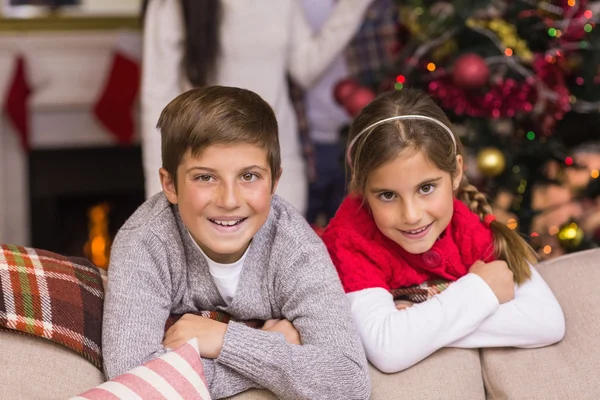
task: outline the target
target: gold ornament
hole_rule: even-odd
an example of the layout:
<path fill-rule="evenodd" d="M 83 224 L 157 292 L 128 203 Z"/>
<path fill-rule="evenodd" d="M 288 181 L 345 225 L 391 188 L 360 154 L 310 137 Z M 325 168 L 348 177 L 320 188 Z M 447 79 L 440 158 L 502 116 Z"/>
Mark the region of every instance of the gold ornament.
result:
<path fill-rule="evenodd" d="M 501 18 L 493 18 L 490 20 L 485 20 L 469 18 L 466 23 L 467 27 L 474 29 L 485 29 L 493 32 L 506 48 L 512 49 L 515 55 L 519 56 L 520 60 L 528 64 L 533 61 L 533 53 L 529 48 L 527 42 L 519 37 L 515 26 L 505 21 Z"/>
<path fill-rule="evenodd" d="M 444 42 L 438 46 L 432 51 L 431 55 L 434 62 L 439 62 L 441 61 L 451 54 L 456 53 L 458 49 L 458 45 L 456 41 L 451 39 Z"/>
<path fill-rule="evenodd" d="M 584 232 L 575 222 L 571 222 L 561 226 L 558 232 L 558 238 L 561 245 L 564 249 L 571 250 L 575 249 L 582 243 L 584 236 Z"/>
<path fill-rule="evenodd" d="M 504 155 L 499 149 L 492 147 L 482 149 L 477 156 L 477 165 L 480 172 L 487 177 L 493 177 L 499 175 L 504 171 L 506 163 Z"/>

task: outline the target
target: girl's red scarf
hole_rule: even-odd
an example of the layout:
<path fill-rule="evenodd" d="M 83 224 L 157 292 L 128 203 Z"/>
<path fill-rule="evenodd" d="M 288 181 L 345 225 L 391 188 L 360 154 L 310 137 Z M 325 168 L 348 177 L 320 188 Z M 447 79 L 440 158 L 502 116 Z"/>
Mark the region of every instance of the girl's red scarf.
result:
<path fill-rule="evenodd" d="M 349 195 L 344 201 L 323 234 L 323 239 L 326 244 L 346 292 L 350 292 L 375 287 L 382 287 L 388 290 L 422 284 L 426 281 L 438 279 L 454 281 L 467 274 L 470 267 L 479 259 L 488 262 L 494 259 L 493 235 L 489 227 L 485 225 L 475 213 L 471 212 L 465 204 L 458 200 L 454 200 L 454 214 L 449 225 L 430 250 L 422 254 L 410 254 L 380 232 L 362 198 Z"/>

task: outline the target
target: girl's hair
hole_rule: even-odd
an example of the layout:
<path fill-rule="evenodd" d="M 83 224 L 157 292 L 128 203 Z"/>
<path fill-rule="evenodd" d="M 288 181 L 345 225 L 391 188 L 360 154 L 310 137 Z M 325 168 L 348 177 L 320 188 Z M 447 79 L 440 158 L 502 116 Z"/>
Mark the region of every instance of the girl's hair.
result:
<path fill-rule="evenodd" d="M 397 157 L 403 150 L 422 150 L 427 158 L 441 170 L 447 172 L 454 178 L 457 171 L 456 155 L 464 156 L 464 149 L 457 135 L 453 133 L 456 146 L 448 132 L 437 124 L 423 119 L 403 119 L 383 123 L 362 134 L 348 150 L 350 190 L 364 195 L 368 176 L 374 170 Z M 382 94 L 363 109 L 351 126 L 347 143 L 352 143 L 353 139 L 367 127 L 386 118 L 402 115 L 420 115 L 436 119 L 451 129 L 451 123 L 443 111 L 427 94 L 411 89 L 403 89 Z M 523 238 L 504 224 L 493 220 L 490 225 L 494 239 L 494 250 L 496 258 L 507 262 L 514 275 L 515 282 L 521 284 L 531 277 L 531 272 L 528 263 L 534 263 L 538 260 L 536 254 Z M 454 195 L 468 206 L 483 221 L 486 216 L 493 212 L 485 196 L 469 183 L 467 178 L 464 174 L 459 186 Z"/>
<path fill-rule="evenodd" d="M 179 0 L 182 6 L 185 36 L 185 45 L 183 65 L 188 79 L 193 86 L 206 86 L 215 75 L 217 61 L 220 51 L 220 31 L 222 8 L 220 0 Z M 142 0 L 141 19 L 143 24 L 149 0 Z"/>

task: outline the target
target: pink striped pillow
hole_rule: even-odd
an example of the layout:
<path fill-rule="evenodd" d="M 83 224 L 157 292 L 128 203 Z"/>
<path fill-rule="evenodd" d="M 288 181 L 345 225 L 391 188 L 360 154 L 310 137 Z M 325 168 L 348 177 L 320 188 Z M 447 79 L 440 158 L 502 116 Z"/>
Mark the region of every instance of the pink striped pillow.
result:
<path fill-rule="evenodd" d="M 178 399 L 211 400 L 205 378 L 196 337 L 184 345 L 164 355 L 96 387 L 78 396 L 72 398 L 69 400 L 107 400 L 144 399 Z"/>

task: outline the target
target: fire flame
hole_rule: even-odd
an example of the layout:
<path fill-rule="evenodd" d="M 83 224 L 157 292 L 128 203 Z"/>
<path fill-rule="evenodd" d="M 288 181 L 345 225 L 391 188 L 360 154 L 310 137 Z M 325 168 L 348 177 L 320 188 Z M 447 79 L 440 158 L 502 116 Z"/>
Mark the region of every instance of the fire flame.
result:
<path fill-rule="evenodd" d="M 88 231 L 89 238 L 84 247 L 84 253 L 96 266 L 107 269 L 109 262 L 111 240 L 109 234 L 109 222 L 108 215 L 111 207 L 106 203 L 102 203 L 91 207 L 88 211 Z"/>

